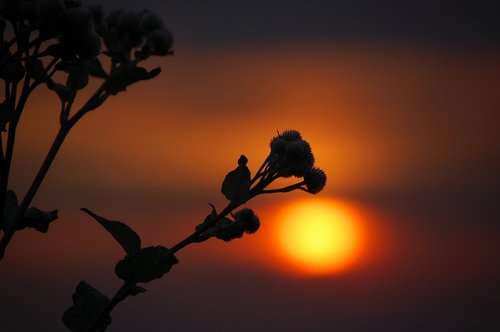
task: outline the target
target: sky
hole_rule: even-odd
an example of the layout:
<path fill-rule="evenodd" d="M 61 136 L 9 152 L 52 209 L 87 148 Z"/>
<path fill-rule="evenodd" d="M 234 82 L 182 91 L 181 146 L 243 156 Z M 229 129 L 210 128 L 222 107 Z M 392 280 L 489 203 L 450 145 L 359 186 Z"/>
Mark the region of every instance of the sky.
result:
<path fill-rule="evenodd" d="M 180 261 L 167 276 L 144 286 L 148 291 L 125 301 L 113 313 L 112 331 L 498 331 L 500 303 L 500 215 L 498 205 L 500 182 L 500 147 L 497 142 L 500 81 L 500 9 L 494 1 L 251 1 L 142 1 L 140 5 L 131 1 L 101 1 L 106 8 L 148 8 L 162 16 L 175 37 L 175 56 L 150 60 L 148 67 L 162 66 L 162 74 L 153 80 L 137 83 L 82 119 L 70 134 L 34 202 L 40 209 L 59 209 L 59 217 L 46 235 L 27 230 L 16 235 L 0 268 L 2 291 L 0 302 L 0 331 L 65 331 L 59 317 L 71 303 L 71 295 L 81 279 L 111 296 L 120 285 L 112 270 L 124 253 L 109 235 L 78 210 L 84 206 L 110 219 L 124 221 L 140 234 L 144 244 L 171 246 L 192 232 L 210 211 L 209 202 L 221 210 L 226 202 L 219 189 L 225 174 L 234 168 L 241 153 L 246 155 L 253 173 L 269 152 L 269 141 L 277 132 L 292 128 L 299 130 L 312 147 L 317 163 L 329 175 L 326 189 L 314 197 L 301 191 L 260 197 L 247 203 L 261 218 L 261 230 L 229 244 L 214 240 L 188 247 L 177 254 Z M 345 270 L 319 275 L 301 272 L 278 247 L 277 232 L 282 210 L 306 199 L 329 201 L 349 211 L 362 233 L 362 245 L 357 259 Z M 58 127 L 58 102 L 54 96 L 40 88 L 29 103 L 19 131 L 11 186 L 21 193 L 28 186 Z"/>

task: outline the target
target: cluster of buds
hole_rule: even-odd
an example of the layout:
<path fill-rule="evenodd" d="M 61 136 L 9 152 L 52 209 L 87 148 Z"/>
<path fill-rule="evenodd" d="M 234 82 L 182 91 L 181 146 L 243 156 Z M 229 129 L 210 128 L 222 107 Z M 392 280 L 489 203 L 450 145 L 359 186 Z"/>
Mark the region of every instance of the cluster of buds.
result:
<path fill-rule="evenodd" d="M 0 0 L 0 16 L 6 20 L 25 23 L 38 28 L 40 32 L 39 36 L 41 40 L 56 38 L 65 46 L 65 51 L 84 60 L 94 59 L 101 51 L 102 46 L 101 37 L 107 47 L 107 53 L 121 60 L 129 60 L 132 50 L 136 49 L 135 56 L 144 59 L 152 55 L 165 55 L 172 54 L 173 37 L 169 30 L 165 29 L 162 18 L 148 10 L 135 11 L 122 9 L 114 10 L 106 14 L 100 5 L 83 6 L 80 0 Z"/>
<path fill-rule="evenodd" d="M 120 9 L 112 11 L 106 16 L 97 7 L 93 7 L 96 30 L 103 38 L 109 52 L 113 54 L 119 54 L 129 60 L 132 50 L 136 49 L 135 55 L 137 58 L 144 59 L 151 55 L 167 55 L 172 54 L 173 37 L 169 30 L 165 29 L 162 18 L 148 10 L 136 11 Z"/>
<path fill-rule="evenodd" d="M 304 140 L 299 132 L 295 130 L 287 130 L 272 139 L 270 144 L 271 152 L 252 179 L 251 173 L 247 166 L 248 159 L 243 155 L 238 159 L 238 167 L 227 174 L 222 184 L 221 191 L 230 202 L 227 209 L 236 207 L 245 203 L 250 199 L 261 194 L 284 192 L 289 192 L 295 190 L 302 190 L 312 194 L 320 192 L 326 184 L 326 175 L 324 171 L 314 165 L 314 156 L 308 142 Z M 242 237 L 244 233 L 254 233 L 260 227 L 260 221 L 251 209 L 245 208 L 231 215 L 234 220 L 226 217 L 226 210 L 220 214 L 216 213 L 215 209 L 212 205 L 212 212 L 208 215 L 203 223 L 197 226 L 196 231 L 197 236 L 196 241 L 201 242 L 211 237 L 215 237 L 228 242 L 233 239 Z M 272 182 L 280 178 L 288 178 L 292 176 L 302 178 L 300 182 L 281 188 L 269 188 Z"/>
<path fill-rule="evenodd" d="M 253 181 L 259 178 L 262 187 L 266 186 L 279 177 L 289 177 L 294 176 L 300 178 L 304 178 L 302 182 L 281 189 L 281 191 L 290 191 L 296 189 L 301 189 L 313 194 L 320 192 L 324 187 L 326 183 L 326 173 L 321 169 L 314 166 L 315 159 L 310 146 L 308 142 L 302 138 L 301 134 L 295 130 L 287 130 L 273 138 L 270 143 L 270 154 L 255 177 Z"/>

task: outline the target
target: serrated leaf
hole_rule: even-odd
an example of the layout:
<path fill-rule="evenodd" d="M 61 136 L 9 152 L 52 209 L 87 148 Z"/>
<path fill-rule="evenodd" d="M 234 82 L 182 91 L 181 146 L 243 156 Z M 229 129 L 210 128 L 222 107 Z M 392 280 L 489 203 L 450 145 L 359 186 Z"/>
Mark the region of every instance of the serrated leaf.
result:
<path fill-rule="evenodd" d="M 129 226 L 122 222 L 109 220 L 98 215 L 86 208 L 80 209 L 85 212 L 91 216 L 105 228 L 122 247 L 128 255 L 134 254 L 140 251 L 141 246 L 141 242 L 140 238 L 135 231 L 132 230 Z"/>
<path fill-rule="evenodd" d="M 246 165 L 247 159 L 243 154 L 238 161 L 238 167 L 232 171 L 227 174 L 222 184 L 221 192 L 224 194 L 227 199 L 233 202 L 244 202 L 248 199 L 251 181 L 250 176 L 250 171 Z"/>
<path fill-rule="evenodd" d="M 72 306 L 66 310 L 63 316 L 63 323 L 71 330 L 77 332 L 86 332 L 99 317 L 101 313 L 106 307 L 109 301 L 108 297 L 103 294 L 82 280 L 76 288 L 76 292 L 72 295 L 73 302 L 73 306 Z M 111 322 L 111 317 L 107 316 L 106 320 L 102 324 L 107 327 Z"/>
<path fill-rule="evenodd" d="M 171 269 L 172 266 L 178 262 L 177 258 L 166 248 L 161 246 L 150 246 L 142 249 L 134 254 L 130 254 L 116 264 L 115 268 L 115 272 L 118 277 L 124 281 L 133 283 L 140 282 L 148 282 L 160 278 Z"/>
<path fill-rule="evenodd" d="M 70 69 L 67 79 L 66 84 L 68 88 L 75 90 L 79 90 L 83 88 L 88 84 L 89 78 L 89 74 L 86 68 L 83 64 L 79 64 L 74 66 Z"/>

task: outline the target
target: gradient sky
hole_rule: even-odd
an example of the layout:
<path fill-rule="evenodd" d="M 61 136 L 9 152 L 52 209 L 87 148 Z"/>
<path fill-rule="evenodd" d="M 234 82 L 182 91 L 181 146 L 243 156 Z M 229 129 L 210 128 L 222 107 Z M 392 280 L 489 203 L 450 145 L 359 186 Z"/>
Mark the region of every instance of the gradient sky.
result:
<path fill-rule="evenodd" d="M 102 229 L 77 210 L 85 206 L 108 218 L 125 221 L 141 235 L 144 244 L 171 246 L 187 235 L 209 213 L 208 201 L 221 209 L 225 203 L 218 189 L 226 172 L 234 168 L 240 154 L 245 153 L 254 172 L 268 153 L 268 142 L 277 131 L 296 127 L 311 144 L 318 163 L 329 175 L 327 187 L 319 196 L 343 202 L 357 214 L 366 238 L 359 263 L 342 273 L 319 277 L 295 274 L 276 249 L 273 227 L 279 209 L 291 201 L 307 198 L 304 192 L 260 198 L 248 204 L 262 219 L 262 228 L 255 234 L 227 244 L 214 240 L 187 248 L 177 255 L 181 263 L 162 279 L 146 285 L 148 292 L 127 300 L 114 311 L 112 331 L 498 331 L 500 306 L 500 215 L 498 205 L 500 182 L 500 148 L 498 142 L 500 74 L 500 11 L 495 1 L 250 1 L 147 1 L 102 1 L 106 7 L 148 8 L 160 14 L 175 35 L 175 56 L 151 61 L 149 67 L 162 66 L 162 74 L 154 80 L 134 85 L 83 119 L 70 135 L 40 191 L 35 204 L 44 209 L 59 208 L 60 216 L 47 235 L 26 231 L 16 235 L 1 266 L 0 331 L 64 331 L 60 319 L 79 280 L 85 280 L 110 296 L 119 285 L 112 268 L 124 253 Z M 19 134 L 12 185 L 19 193 L 26 189 L 57 128 L 57 99 L 42 89 L 35 94 L 27 110 Z"/>

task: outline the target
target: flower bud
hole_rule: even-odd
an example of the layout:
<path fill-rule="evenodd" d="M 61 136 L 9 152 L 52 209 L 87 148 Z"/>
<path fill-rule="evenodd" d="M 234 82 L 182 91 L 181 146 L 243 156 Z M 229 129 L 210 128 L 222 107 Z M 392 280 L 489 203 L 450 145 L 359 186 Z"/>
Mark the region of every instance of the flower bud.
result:
<path fill-rule="evenodd" d="M 147 42 L 153 54 L 158 55 L 166 55 L 171 53 L 171 49 L 173 44 L 173 39 L 172 35 L 168 30 L 162 29 L 158 29 L 151 32 L 147 35 Z"/>
<path fill-rule="evenodd" d="M 254 233 L 259 229 L 260 225 L 260 221 L 258 217 L 254 214 L 253 210 L 252 210 L 248 208 L 245 208 L 241 210 L 236 212 L 233 216 L 235 220 L 236 223 L 240 224 L 245 232 L 249 234 Z"/>
<path fill-rule="evenodd" d="M 297 141 L 302 139 L 301 134 L 296 130 L 285 130 L 284 132 L 279 135 L 281 137 L 287 141 L 291 142 L 293 141 Z"/>
<path fill-rule="evenodd" d="M 279 136 L 277 136 L 272 139 L 270 143 L 271 152 L 275 154 L 279 154 L 279 155 L 284 153 L 287 145 L 287 141 Z"/>
<path fill-rule="evenodd" d="M 71 44 L 78 55 L 81 59 L 85 60 L 89 60 L 93 59 L 100 53 L 102 45 L 101 38 L 96 32 L 90 31 L 77 36 L 79 38 L 75 38 L 75 42 Z"/>
<path fill-rule="evenodd" d="M 148 33 L 155 30 L 162 29 L 163 29 L 163 23 L 162 18 L 148 11 L 144 11 L 142 17 L 141 15 L 141 20 L 140 25 L 142 32 L 147 33 Z"/>
<path fill-rule="evenodd" d="M 309 170 L 304 176 L 304 180 L 309 193 L 315 194 L 321 191 L 324 187 L 326 183 L 326 175 L 324 171 L 319 168 L 314 167 Z"/>

